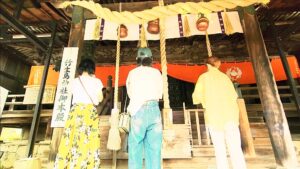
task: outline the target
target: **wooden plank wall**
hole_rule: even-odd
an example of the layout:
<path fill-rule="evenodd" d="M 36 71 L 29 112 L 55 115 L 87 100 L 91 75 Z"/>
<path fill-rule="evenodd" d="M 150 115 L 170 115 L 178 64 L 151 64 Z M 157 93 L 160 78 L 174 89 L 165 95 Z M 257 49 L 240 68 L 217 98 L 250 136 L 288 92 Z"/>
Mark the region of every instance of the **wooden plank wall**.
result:
<path fill-rule="evenodd" d="M 289 86 L 285 85 L 278 85 L 278 89 L 279 93 L 284 109 L 288 122 L 290 130 L 292 134 L 300 134 L 300 133 L 299 112 L 297 112 L 296 103 L 295 105 L 294 99 L 289 88 Z M 241 89 L 243 98 L 244 98 L 246 104 L 247 112 L 248 110 L 248 115 L 251 115 L 252 121 L 261 122 L 263 119 L 262 114 L 263 112 L 261 103 L 256 86 L 242 86 Z M 297 86 L 298 92 L 300 92 L 300 86 Z"/>
<path fill-rule="evenodd" d="M 29 75 L 31 66 L 27 63 L 25 63 L 19 59 L 18 60 L 15 56 L 7 55 L 7 53 L 0 47 L 0 86 L 1 86 L 9 90 L 13 93 L 23 93 L 23 90 L 24 92 L 23 86 L 27 84 L 27 82 Z"/>

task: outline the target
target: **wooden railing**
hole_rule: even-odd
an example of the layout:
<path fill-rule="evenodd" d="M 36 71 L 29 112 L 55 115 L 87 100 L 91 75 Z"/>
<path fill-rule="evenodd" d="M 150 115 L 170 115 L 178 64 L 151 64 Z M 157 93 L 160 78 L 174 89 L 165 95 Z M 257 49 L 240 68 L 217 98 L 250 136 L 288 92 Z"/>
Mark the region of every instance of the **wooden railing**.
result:
<path fill-rule="evenodd" d="M 251 112 L 263 112 L 262 107 L 260 100 L 260 99 L 257 88 L 256 86 L 247 87 L 249 86 L 242 86 L 244 87 L 240 87 L 242 95 L 242 97 L 245 101 L 248 113 Z M 299 114 L 300 112 L 297 112 L 297 109 L 296 104 L 294 101 L 293 95 L 291 94 L 290 87 L 285 85 L 285 86 L 278 85 L 277 87 L 285 112 L 287 117 L 299 117 Z M 300 86 L 297 86 L 298 92 L 300 95 Z"/>
<path fill-rule="evenodd" d="M 205 125 L 204 114 L 204 109 L 185 109 L 185 105 L 183 105 L 184 115 L 184 121 L 186 125 L 191 125 L 190 130 L 192 138 L 191 143 L 193 147 L 198 147 L 202 145 L 210 145 L 211 143 L 211 141 L 207 126 Z M 194 128 L 196 127 L 196 131 Z M 206 137 L 201 137 L 204 136 Z"/>
<path fill-rule="evenodd" d="M 8 111 L 13 111 L 16 104 L 17 105 L 23 105 L 24 94 L 17 94 L 13 95 L 9 95 L 7 96 L 7 100 L 10 100 L 6 102 L 5 105 L 8 105 L 9 107 Z M 18 98 L 21 98 L 19 99 L 18 100 L 17 102 L 17 97 Z"/>
<path fill-rule="evenodd" d="M 8 125 L 15 124 L 30 124 L 33 116 L 33 111 L 34 105 L 31 105 L 23 104 L 24 94 L 14 94 L 12 95 L 8 95 L 7 100 L 5 104 L 5 108 L 2 113 L 0 117 L 0 124 L 4 124 Z M 45 123 L 49 123 L 52 116 L 52 109 L 42 109 L 41 112 L 41 122 Z"/>
<path fill-rule="evenodd" d="M 103 100 L 100 104 L 97 109 L 99 115 L 108 115 L 111 111 L 113 104 L 113 93 L 114 91 L 112 87 L 112 76 L 110 76 L 108 77 L 107 86 L 104 92 L 103 91 L 103 96 L 104 96 Z"/>
<path fill-rule="evenodd" d="M 104 98 L 103 100 L 98 107 L 98 111 L 97 109 L 99 115 L 108 115 L 111 111 L 113 104 L 112 106 L 113 94 L 113 89 L 108 87 L 104 92 L 103 94 Z"/>
<path fill-rule="evenodd" d="M 0 117 L 0 130 L 1 132 L 2 127 L 11 126 L 17 126 L 22 127 L 28 125 L 32 123 L 33 114 L 34 110 L 34 105 L 23 104 L 24 96 L 24 94 L 13 94 L 7 96 L 7 99 L 5 104 L 5 108 L 2 113 Z M 46 124 L 46 130 L 41 132 L 43 133 L 45 139 L 49 139 L 50 138 L 52 134 L 51 121 L 52 113 L 52 109 L 42 109 L 41 112 L 40 119 L 40 123 L 42 123 Z"/>

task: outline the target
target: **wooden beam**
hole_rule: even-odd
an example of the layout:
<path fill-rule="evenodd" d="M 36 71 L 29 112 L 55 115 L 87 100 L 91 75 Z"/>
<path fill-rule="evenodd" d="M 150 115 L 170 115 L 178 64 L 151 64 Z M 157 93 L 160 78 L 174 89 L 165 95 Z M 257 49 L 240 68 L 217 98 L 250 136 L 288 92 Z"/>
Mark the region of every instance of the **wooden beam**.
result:
<path fill-rule="evenodd" d="M 274 20 L 272 16 L 270 15 L 269 14 L 269 19 L 271 31 L 272 35 L 278 49 L 278 52 L 280 56 L 283 66 L 285 73 L 288 79 L 289 84 L 291 92 L 295 100 L 295 104 L 298 112 L 299 113 L 300 113 L 300 105 L 300 100 L 298 92 L 296 85 L 296 84 L 292 75 L 290 67 L 287 60 L 287 57 L 284 51 L 283 51 L 281 42 L 279 38 L 278 33 L 274 24 Z M 299 118 L 300 116 L 300 114 L 299 114 Z"/>
<path fill-rule="evenodd" d="M 16 8 L 16 9 L 13 15 L 14 18 L 19 19 L 23 6 L 24 2 L 24 0 L 20 0 L 17 5 Z"/>
<path fill-rule="evenodd" d="M 17 19 L 19 19 L 23 6 L 24 2 L 24 0 L 20 0 L 17 4 L 15 11 L 13 13 L 13 17 Z M 1 28 L 1 33 L 2 37 L 6 39 L 10 39 L 12 38 L 12 34 L 9 34 L 8 31 L 9 25 L 3 25 Z"/>
<path fill-rule="evenodd" d="M 20 32 L 24 35 L 33 43 L 39 48 L 43 51 L 45 52 L 47 49 L 47 45 L 42 41 L 38 38 L 29 30 L 20 22 L 10 15 L 6 10 L 1 7 L 0 8 L 0 17 L 6 22 L 14 28 Z"/>
<path fill-rule="evenodd" d="M 16 35 L 15 37 L 14 35 L 12 39 L 1 39 L 0 37 L 0 44 L 7 44 L 5 45 L 12 44 L 22 44 L 31 43 L 31 42 L 28 38 Z M 67 43 L 61 39 L 67 36 L 67 34 L 66 33 L 60 32 L 61 33 L 57 33 L 55 40 L 55 46 L 63 46 Z M 51 34 L 40 34 L 42 35 L 37 34 L 36 35 L 39 39 L 45 43 L 49 43 L 51 39 Z M 30 45 L 31 47 L 31 44 L 27 44 Z M 51 25 L 48 26 L 51 27 Z M 23 53 L 22 55 L 24 55 Z M 28 57 L 27 55 L 26 57 Z"/>
<path fill-rule="evenodd" d="M 28 147 L 26 152 L 26 156 L 29 157 L 31 157 L 33 153 L 35 142 L 35 140 L 37 133 L 39 125 L 41 110 L 42 102 L 44 91 L 46 84 L 47 77 L 51 59 L 54 43 L 55 38 L 56 34 L 57 25 L 55 22 L 53 26 L 53 31 L 51 36 L 52 38 L 49 44 L 49 47 L 47 51 L 45 60 L 44 65 L 45 63 L 44 68 L 41 83 L 39 91 L 37 98 L 37 101 L 34 110 L 33 118 L 29 135 L 28 143 Z"/>
<path fill-rule="evenodd" d="M 71 19 L 62 11 L 54 7 L 51 3 L 47 2 L 46 1 L 45 6 L 46 6 L 52 11 L 62 18 L 68 23 L 72 22 L 71 21 Z"/>
<path fill-rule="evenodd" d="M 281 38 L 281 39 L 286 40 L 288 40 L 292 34 L 293 34 L 297 31 L 300 31 L 300 20 L 298 19 L 294 24 L 289 26 L 287 29 L 282 32 L 278 34 Z"/>
<path fill-rule="evenodd" d="M 48 21 L 41 21 L 37 22 L 31 21 L 32 22 L 24 23 L 23 24 L 24 26 L 29 27 L 51 27 L 52 23 Z M 62 26 L 68 25 L 67 23 L 65 24 L 59 24 L 59 22 L 57 22 L 59 25 L 60 26 L 64 25 Z M 1 23 L 0 28 L 4 26 L 6 26 L 2 24 Z"/>
<path fill-rule="evenodd" d="M 22 62 L 24 64 L 29 66 L 33 65 L 33 62 L 27 61 L 26 58 L 28 56 L 26 56 L 22 53 L 17 50 L 16 51 L 13 47 L 3 44 L 1 44 L 1 39 L 0 41 L 0 50 L 1 48 L 0 56 L 3 55 L 3 56 L 7 56 L 11 58 L 17 59 L 17 60 Z"/>
<path fill-rule="evenodd" d="M 257 18 L 253 6 L 248 8 L 243 8 L 241 11 L 241 19 L 249 54 L 251 58 L 254 71 L 257 83 L 259 94 L 261 101 L 263 109 L 264 117 L 265 117 L 269 133 L 275 158 L 278 165 L 288 168 L 298 168 L 297 156 L 295 151 L 287 121 L 283 107 L 277 88 L 274 76 L 272 70 L 270 62 L 266 49 L 263 38 Z"/>
<path fill-rule="evenodd" d="M 26 81 L 19 79 L 16 77 L 4 71 L 0 70 L 0 75 L 2 75 L 8 78 L 20 83 L 21 84 L 26 84 Z"/>

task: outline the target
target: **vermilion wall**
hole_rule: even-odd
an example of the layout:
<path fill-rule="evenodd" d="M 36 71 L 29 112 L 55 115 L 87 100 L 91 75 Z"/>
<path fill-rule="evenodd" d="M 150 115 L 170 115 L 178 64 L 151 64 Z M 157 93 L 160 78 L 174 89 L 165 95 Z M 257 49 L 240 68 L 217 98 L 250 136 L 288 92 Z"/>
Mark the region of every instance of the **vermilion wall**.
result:
<path fill-rule="evenodd" d="M 196 82 L 200 74 L 204 73 L 207 69 L 205 65 L 196 65 L 168 64 L 168 75 L 174 78 L 185 81 L 189 82 L 194 83 Z M 238 69 L 240 70 L 241 76 L 237 81 L 238 83 L 243 84 L 252 84 L 256 83 L 254 72 L 251 62 L 223 62 L 220 68 L 222 72 L 226 73 L 228 69 L 235 67 L 235 70 Z M 97 78 L 101 79 L 101 80 L 106 87 L 108 76 L 111 75 L 114 82 L 115 67 L 111 65 L 112 66 L 97 66 L 95 74 Z M 272 58 L 271 61 L 272 68 L 276 81 L 287 80 L 280 58 Z M 39 85 L 42 74 L 43 66 L 32 66 L 30 76 L 28 81 L 28 85 L 32 85 L 39 81 L 38 83 Z M 124 65 L 120 67 L 120 73 L 119 86 L 125 86 L 127 76 L 130 70 L 134 69 L 137 65 Z M 299 71 L 299 67 L 295 56 L 289 56 L 288 61 L 292 74 L 294 78 L 300 78 Z M 59 73 L 54 71 L 52 66 L 50 66 L 48 74 L 47 83 L 51 85 L 56 85 L 58 80 Z M 154 64 L 153 67 L 158 68 L 156 69 L 161 69 L 160 64 Z M 42 72 L 37 75 L 35 74 L 38 72 Z"/>

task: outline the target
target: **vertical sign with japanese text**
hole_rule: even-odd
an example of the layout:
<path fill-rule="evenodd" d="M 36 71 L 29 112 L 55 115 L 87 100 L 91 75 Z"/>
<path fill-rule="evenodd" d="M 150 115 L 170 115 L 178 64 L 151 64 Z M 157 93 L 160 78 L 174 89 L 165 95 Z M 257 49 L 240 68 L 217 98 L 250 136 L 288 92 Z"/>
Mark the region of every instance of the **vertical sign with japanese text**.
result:
<path fill-rule="evenodd" d="M 54 106 L 53 110 L 53 114 L 51 123 L 51 127 L 64 127 L 68 114 L 70 110 L 72 94 L 71 91 L 71 83 L 74 78 L 77 63 L 78 51 L 78 47 L 66 47 L 68 48 L 64 48 L 59 77 Z"/>

